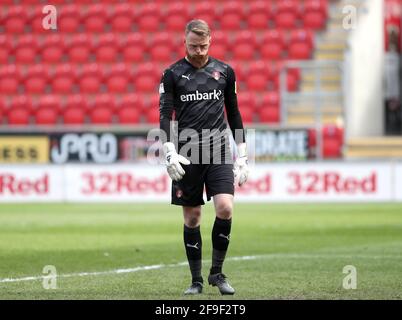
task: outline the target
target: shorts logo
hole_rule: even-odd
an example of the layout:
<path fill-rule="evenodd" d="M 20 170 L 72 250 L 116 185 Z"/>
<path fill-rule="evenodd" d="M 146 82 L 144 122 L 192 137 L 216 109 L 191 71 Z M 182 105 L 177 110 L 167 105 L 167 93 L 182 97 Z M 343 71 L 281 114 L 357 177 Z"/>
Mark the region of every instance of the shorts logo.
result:
<path fill-rule="evenodd" d="M 213 71 L 212 74 L 213 78 L 218 81 L 220 78 L 220 72 L 218 71 Z"/>
<path fill-rule="evenodd" d="M 177 198 L 181 198 L 183 194 L 183 191 L 180 189 L 179 188 L 176 192 L 176 194 Z"/>

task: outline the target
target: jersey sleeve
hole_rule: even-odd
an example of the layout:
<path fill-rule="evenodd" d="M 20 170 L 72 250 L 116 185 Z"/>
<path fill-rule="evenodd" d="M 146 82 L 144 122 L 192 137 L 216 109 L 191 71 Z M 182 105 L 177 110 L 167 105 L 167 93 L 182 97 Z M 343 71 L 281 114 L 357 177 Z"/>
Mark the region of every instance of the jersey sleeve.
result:
<path fill-rule="evenodd" d="M 226 86 L 224 96 L 228 122 L 234 138 L 237 144 L 245 142 L 245 137 L 243 124 L 241 115 L 238 106 L 237 98 L 236 81 L 235 72 L 229 65 L 228 68 L 227 82 Z M 241 130 L 241 134 L 236 137 L 235 130 Z"/>
<path fill-rule="evenodd" d="M 164 143 L 170 140 L 170 122 L 172 118 L 174 107 L 174 90 L 173 75 L 170 69 L 166 69 L 163 74 L 162 77 L 159 88 L 159 92 L 160 98 L 159 102 L 160 120 L 160 130 L 166 133 L 167 141 L 161 141 Z"/>

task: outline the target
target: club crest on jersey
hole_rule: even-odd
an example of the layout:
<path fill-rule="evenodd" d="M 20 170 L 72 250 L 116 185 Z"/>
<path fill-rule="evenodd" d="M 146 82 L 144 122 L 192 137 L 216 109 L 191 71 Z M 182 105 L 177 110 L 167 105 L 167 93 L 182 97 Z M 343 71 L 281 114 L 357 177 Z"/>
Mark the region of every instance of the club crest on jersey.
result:
<path fill-rule="evenodd" d="M 212 74 L 213 78 L 218 81 L 220 78 L 220 72 L 218 71 L 213 71 Z"/>

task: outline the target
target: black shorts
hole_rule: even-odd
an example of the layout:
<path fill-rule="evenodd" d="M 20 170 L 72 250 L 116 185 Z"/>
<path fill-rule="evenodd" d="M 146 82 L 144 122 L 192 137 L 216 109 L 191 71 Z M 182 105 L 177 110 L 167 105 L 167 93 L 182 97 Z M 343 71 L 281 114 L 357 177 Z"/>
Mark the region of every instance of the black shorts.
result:
<path fill-rule="evenodd" d="M 203 197 L 204 185 L 206 190 L 207 200 L 208 202 L 214 195 L 223 193 L 234 195 L 234 181 L 233 164 L 197 164 L 181 165 L 185 171 L 185 174 L 181 180 L 172 182 L 172 204 L 184 206 L 194 207 L 205 204 Z"/>

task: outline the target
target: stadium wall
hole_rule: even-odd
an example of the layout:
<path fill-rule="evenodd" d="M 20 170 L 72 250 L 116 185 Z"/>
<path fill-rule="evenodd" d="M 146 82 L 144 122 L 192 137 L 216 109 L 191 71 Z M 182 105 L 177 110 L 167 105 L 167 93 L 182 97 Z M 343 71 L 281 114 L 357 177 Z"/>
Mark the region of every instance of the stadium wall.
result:
<path fill-rule="evenodd" d="M 170 203 L 170 180 L 163 165 L 132 164 L 95 165 L 91 164 L 40 165 L 0 165 L 0 202 L 130 202 L 134 203 L 147 202 L 159 202 Z M 402 162 L 314 162 L 310 163 L 276 163 L 252 165 L 248 183 L 241 188 L 236 188 L 236 201 L 241 202 L 380 202 L 396 201 L 402 202 Z"/>
<path fill-rule="evenodd" d="M 348 50 L 345 56 L 345 73 L 346 80 L 345 89 L 347 119 L 346 123 L 347 127 L 347 138 L 365 136 L 379 136 L 384 134 L 383 95 L 384 41 L 384 16 L 383 18 L 384 5 L 383 1 L 373 0 L 367 0 L 359 10 L 356 23 L 356 28 L 352 29 L 348 41 Z"/>

